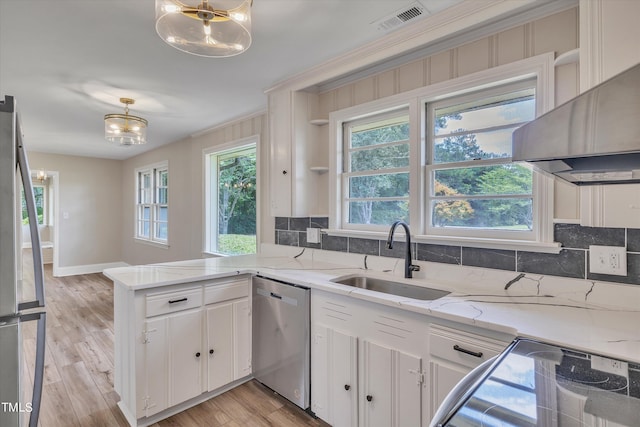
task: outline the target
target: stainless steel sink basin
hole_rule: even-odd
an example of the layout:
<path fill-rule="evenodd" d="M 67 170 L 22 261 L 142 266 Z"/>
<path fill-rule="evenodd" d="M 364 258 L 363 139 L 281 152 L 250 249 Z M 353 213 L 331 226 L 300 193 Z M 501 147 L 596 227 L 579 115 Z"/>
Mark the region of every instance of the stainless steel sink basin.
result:
<path fill-rule="evenodd" d="M 421 300 L 434 300 L 448 295 L 451 292 L 418 286 L 377 278 L 365 276 L 347 276 L 349 277 L 338 278 L 331 281 L 341 284 L 369 290 Z"/>

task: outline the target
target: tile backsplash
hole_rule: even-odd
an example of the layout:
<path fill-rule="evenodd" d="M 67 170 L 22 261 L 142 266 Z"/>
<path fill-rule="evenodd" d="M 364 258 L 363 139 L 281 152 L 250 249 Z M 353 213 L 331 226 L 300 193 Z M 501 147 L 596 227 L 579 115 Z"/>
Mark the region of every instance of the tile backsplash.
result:
<path fill-rule="evenodd" d="M 522 251 L 489 249 L 419 243 L 412 243 L 412 252 L 415 259 L 426 261 L 550 275 L 582 279 L 598 280 L 631 284 L 640 284 L 640 229 L 582 227 L 576 224 L 561 224 L 554 224 L 554 240 L 562 244 L 562 249 L 559 254 L 553 254 Z M 328 228 L 328 217 L 275 217 L 275 244 L 372 255 L 401 258 L 405 255 L 405 242 L 395 242 L 392 250 L 387 249 L 385 240 L 370 239 L 322 234 L 321 243 L 308 243 L 306 228 Z M 627 247 L 627 276 L 618 276 L 588 273 L 589 245 L 623 246 Z"/>

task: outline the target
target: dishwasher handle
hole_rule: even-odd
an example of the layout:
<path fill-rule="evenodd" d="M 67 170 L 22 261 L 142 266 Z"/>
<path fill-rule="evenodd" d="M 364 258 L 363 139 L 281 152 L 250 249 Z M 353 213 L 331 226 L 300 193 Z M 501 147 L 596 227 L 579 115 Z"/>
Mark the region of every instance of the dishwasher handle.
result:
<path fill-rule="evenodd" d="M 270 292 L 270 296 L 274 298 L 282 300 L 282 296 L 277 294 L 273 292 Z"/>

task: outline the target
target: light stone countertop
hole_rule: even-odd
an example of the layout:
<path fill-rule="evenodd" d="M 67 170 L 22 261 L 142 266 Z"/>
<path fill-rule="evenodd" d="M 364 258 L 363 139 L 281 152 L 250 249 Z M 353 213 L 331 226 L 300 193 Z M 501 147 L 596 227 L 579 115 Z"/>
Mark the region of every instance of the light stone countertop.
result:
<path fill-rule="evenodd" d="M 640 285 L 628 285 L 564 278 L 527 273 L 505 290 L 505 285 L 520 275 L 516 272 L 504 271 L 427 262 L 413 262 L 421 265 L 421 271 L 411 279 L 403 279 L 404 260 L 317 250 L 263 245 L 262 254 L 203 259 L 107 269 L 103 273 L 115 282 L 132 290 L 140 290 L 246 274 L 256 274 L 308 287 L 345 295 L 460 323 L 567 347 L 640 364 Z M 352 287 L 331 282 L 335 278 L 354 274 L 362 274 L 393 279 L 397 281 L 449 291 L 449 295 L 433 301 L 422 301 Z"/>

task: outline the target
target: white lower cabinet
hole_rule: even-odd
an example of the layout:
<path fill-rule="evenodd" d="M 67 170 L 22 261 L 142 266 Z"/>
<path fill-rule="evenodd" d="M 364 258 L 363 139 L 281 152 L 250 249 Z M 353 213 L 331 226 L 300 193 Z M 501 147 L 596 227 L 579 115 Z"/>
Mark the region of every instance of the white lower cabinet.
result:
<path fill-rule="evenodd" d="M 151 319 L 145 322 L 145 361 L 146 393 L 142 394 L 143 408 L 146 416 L 150 416 L 176 404 L 192 398 L 201 393 L 202 363 L 202 323 L 200 310 L 191 310 Z"/>
<path fill-rule="evenodd" d="M 207 370 L 207 391 L 211 391 L 250 374 L 251 370 L 251 321 L 248 297 L 236 301 L 222 303 L 206 308 L 206 317 L 207 337 L 206 344 Z"/>
<path fill-rule="evenodd" d="M 443 326 L 432 324 L 429 329 L 429 337 L 430 359 L 429 367 L 430 385 L 430 416 L 433 416 L 446 396 L 461 379 L 475 367 L 503 351 L 508 344 L 506 341 Z"/>
<path fill-rule="evenodd" d="M 202 312 L 198 310 L 175 314 L 168 317 L 168 338 L 170 359 L 169 364 L 169 375 L 170 381 L 169 386 L 170 406 L 186 401 L 200 394 L 202 387 L 203 352 L 202 339 Z"/>
<path fill-rule="evenodd" d="M 416 316 L 379 305 L 345 298 L 312 291 L 312 338 L 311 355 L 312 377 L 311 410 L 319 417 L 335 427 L 400 427 L 421 426 L 423 381 L 422 356 L 427 334 L 418 335 L 421 328 Z"/>
<path fill-rule="evenodd" d="M 362 408 L 363 420 L 362 425 L 370 427 L 405 426 L 419 426 L 421 414 L 421 358 L 366 341 L 362 342 L 363 355 L 363 388 L 360 398 Z"/>
<path fill-rule="evenodd" d="M 311 364 L 312 410 L 317 416 L 335 427 L 426 427 L 442 401 L 453 387 L 474 367 L 501 352 L 514 337 L 465 325 L 457 329 L 455 323 L 353 298 L 312 290 L 311 308 L 312 330 Z"/>
<path fill-rule="evenodd" d="M 116 349 L 115 387 L 122 400 L 118 404 L 131 425 L 147 425 L 213 396 L 235 381 L 249 378 L 251 371 L 251 325 L 250 280 L 246 276 L 238 278 L 170 286 L 162 290 L 147 290 L 132 292 L 117 288 L 115 297 Z"/>
<path fill-rule="evenodd" d="M 232 381 L 234 377 L 233 364 L 233 303 L 226 303 L 211 307 L 206 309 L 207 341 L 206 349 L 208 364 L 207 391 L 213 390 Z"/>
<path fill-rule="evenodd" d="M 312 411 L 320 418 L 330 423 L 335 427 L 345 427 L 358 426 L 358 338 L 321 325 L 313 325 L 312 330 L 311 356 L 312 378 Z"/>

